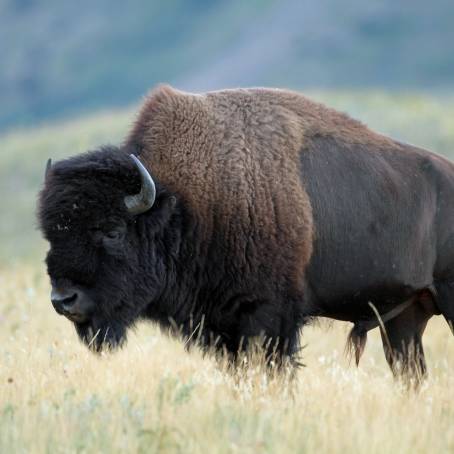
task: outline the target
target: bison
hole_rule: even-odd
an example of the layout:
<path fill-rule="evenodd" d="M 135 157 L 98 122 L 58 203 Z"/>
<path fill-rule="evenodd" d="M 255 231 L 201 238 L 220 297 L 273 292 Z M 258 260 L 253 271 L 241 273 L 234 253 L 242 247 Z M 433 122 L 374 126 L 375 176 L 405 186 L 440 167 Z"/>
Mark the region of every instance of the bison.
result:
<path fill-rule="evenodd" d="M 421 338 L 430 316 L 441 313 L 451 325 L 454 318 L 454 167 L 446 158 L 375 133 L 356 120 L 294 92 L 275 89 L 236 89 L 197 94 L 184 93 L 169 86 L 159 86 L 148 97 L 122 146 L 107 146 L 49 165 L 38 203 L 39 225 L 50 246 L 46 261 L 52 287 L 51 300 L 55 310 L 73 322 L 79 337 L 95 351 L 123 344 L 127 330 L 139 320 L 152 320 L 164 327 L 176 327 L 189 339 L 197 339 L 202 346 L 214 345 L 234 355 L 246 348 L 253 337 L 262 336 L 267 357 L 289 358 L 298 350 L 300 328 L 313 317 L 327 317 L 354 323 L 349 340 L 359 362 L 368 330 L 380 325 L 386 357 L 393 371 L 424 374 L 426 369 Z"/>

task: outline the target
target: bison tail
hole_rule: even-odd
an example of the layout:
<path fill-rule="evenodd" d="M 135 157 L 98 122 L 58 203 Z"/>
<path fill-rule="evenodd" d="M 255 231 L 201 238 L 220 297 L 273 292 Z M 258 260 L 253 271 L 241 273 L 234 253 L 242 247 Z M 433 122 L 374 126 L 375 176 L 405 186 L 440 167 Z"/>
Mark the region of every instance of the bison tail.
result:
<path fill-rule="evenodd" d="M 367 340 L 367 330 L 363 329 L 358 325 L 356 323 L 350 332 L 348 337 L 345 351 L 348 358 L 351 359 L 354 353 L 356 365 L 358 366 L 361 357 L 365 348 Z"/>

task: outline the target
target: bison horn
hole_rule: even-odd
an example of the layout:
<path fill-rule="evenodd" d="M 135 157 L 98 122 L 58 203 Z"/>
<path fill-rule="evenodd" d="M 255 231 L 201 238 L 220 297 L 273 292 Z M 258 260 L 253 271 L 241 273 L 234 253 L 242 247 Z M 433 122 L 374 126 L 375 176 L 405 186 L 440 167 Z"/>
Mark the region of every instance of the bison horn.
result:
<path fill-rule="evenodd" d="M 52 160 L 49 158 L 47 161 L 45 171 L 45 180 L 46 180 L 52 165 Z"/>
<path fill-rule="evenodd" d="M 124 197 L 124 202 L 129 213 L 136 215 L 142 214 L 150 209 L 154 203 L 156 195 L 156 189 L 155 184 L 150 174 L 140 161 L 135 155 L 131 154 L 130 156 L 133 160 L 141 176 L 141 191 L 137 194 Z"/>

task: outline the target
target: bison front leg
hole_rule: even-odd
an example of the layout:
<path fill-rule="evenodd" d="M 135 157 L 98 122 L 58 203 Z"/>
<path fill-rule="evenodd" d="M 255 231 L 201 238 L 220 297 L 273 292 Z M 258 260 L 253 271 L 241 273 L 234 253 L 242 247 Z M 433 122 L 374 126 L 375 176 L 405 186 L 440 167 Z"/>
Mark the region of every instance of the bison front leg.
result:
<path fill-rule="evenodd" d="M 231 336 L 227 347 L 236 357 L 238 352 L 245 352 L 253 346 L 259 346 L 265 356 L 267 364 L 280 366 L 287 363 L 289 359 L 293 359 L 299 345 L 299 325 L 297 316 L 291 316 L 292 312 L 291 304 L 281 305 L 267 302 L 247 299 L 237 305 L 234 317 L 235 322 L 230 325 Z"/>
<path fill-rule="evenodd" d="M 384 330 L 380 328 L 383 345 L 387 361 L 393 373 L 397 377 L 402 377 L 406 379 L 414 379 L 418 382 L 425 376 L 427 372 L 422 340 L 423 333 L 429 319 L 433 314 L 429 311 L 421 301 L 417 301 L 396 317 L 385 323 Z"/>

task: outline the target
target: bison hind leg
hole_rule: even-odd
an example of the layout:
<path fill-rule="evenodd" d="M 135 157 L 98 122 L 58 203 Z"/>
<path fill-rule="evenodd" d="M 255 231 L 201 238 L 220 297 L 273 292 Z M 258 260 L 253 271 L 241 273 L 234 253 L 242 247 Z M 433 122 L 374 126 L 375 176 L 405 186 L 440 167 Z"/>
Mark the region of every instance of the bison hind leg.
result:
<path fill-rule="evenodd" d="M 354 354 L 356 365 L 358 366 L 361 357 L 364 351 L 366 345 L 367 339 L 367 331 L 360 324 L 356 323 L 348 335 L 348 337 L 345 351 L 348 358 L 351 359 Z"/>
<path fill-rule="evenodd" d="M 424 352 L 422 342 L 422 337 L 428 321 L 433 314 L 432 306 L 427 304 L 426 298 L 421 298 L 396 317 L 386 322 L 383 329 L 380 330 L 386 359 L 394 375 L 403 378 L 414 379 L 417 385 L 427 374 Z"/>

